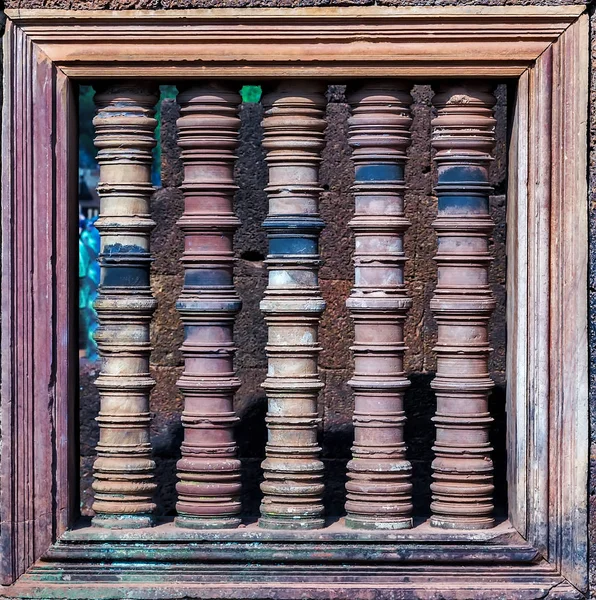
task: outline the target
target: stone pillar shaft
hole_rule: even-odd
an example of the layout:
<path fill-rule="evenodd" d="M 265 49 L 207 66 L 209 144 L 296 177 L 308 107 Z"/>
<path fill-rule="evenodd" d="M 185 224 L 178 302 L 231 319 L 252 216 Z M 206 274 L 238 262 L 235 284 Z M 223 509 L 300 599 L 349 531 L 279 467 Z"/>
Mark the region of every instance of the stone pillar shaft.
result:
<path fill-rule="evenodd" d="M 492 420 L 488 408 L 488 396 L 493 384 L 488 371 L 489 346 L 488 325 L 495 303 L 489 284 L 488 273 L 490 259 L 489 238 L 493 225 L 489 209 L 489 166 L 495 141 L 494 97 L 488 84 L 478 83 L 462 84 L 442 84 L 433 101 L 439 113 L 432 123 L 432 145 L 436 152 L 438 216 L 433 225 L 438 235 L 438 250 L 435 259 L 438 265 L 438 281 L 431 307 L 438 325 L 437 358 L 437 373 L 432 385 L 437 397 L 435 456 L 431 489 L 433 495 L 431 524 L 438 527 L 463 529 L 486 528 L 493 526 L 493 466 L 490 456 L 489 428 Z"/>
<path fill-rule="evenodd" d="M 233 429 L 238 420 L 233 410 L 233 396 L 240 384 L 235 374 L 233 364 L 234 353 L 233 328 L 235 317 L 242 304 L 233 283 L 234 254 L 233 237 L 239 222 L 233 211 L 235 150 L 237 146 L 240 120 L 236 113 L 242 98 L 233 89 L 217 84 L 196 85 L 180 94 L 181 116 L 178 121 L 179 141 L 184 170 L 185 211 L 178 224 L 184 233 L 185 248 L 182 260 L 185 271 L 184 287 L 177 304 L 185 330 L 185 340 L 181 349 L 185 360 L 185 370 L 177 383 L 186 398 L 182 421 L 185 431 L 181 459 L 177 464 L 179 481 L 176 487 L 179 495 L 177 525 L 191 528 L 216 528 L 235 527 L 240 524 L 240 469 Z"/>
<path fill-rule="evenodd" d="M 101 236 L 101 280 L 98 297 L 95 303 L 100 325 L 95 335 L 102 363 L 101 371 L 96 383 L 100 396 L 99 428 L 100 436 L 94 468 L 94 525 L 114 528 L 146 527 L 152 524 L 155 465 L 151 455 L 150 432 L 149 393 L 154 384 L 149 374 L 150 343 L 149 326 L 156 304 L 149 286 L 149 268 L 150 264 L 149 235 L 155 223 L 150 219 L 149 200 L 153 190 L 151 183 L 152 149 L 155 145 L 154 132 L 156 125 L 153 108 L 158 99 L 154 92 L 140 86 L 123 84 L 96 94 L 97 115 L 94 119 L 100 174 L 98 190 L 101 200 L 100 216 L 96 224 Z"/>
<path fill-rule="evenodd" d="M 355 395 L 353 458 L 348 464 L 346 523 L 349 527 L 367 529 L 396 529 L 412 527 L 411 466 L 405 455 L 403 394 L 409 383 L 404 374 L 404 322 L 411 300 L 407 295 L 404 283 L 404 265 L 405 259 L 403 235 L 409 224 L 404 215 L 404 172 L 407 149 L 410 143 L 410 105 L 412 101 L 407 84 L 388 81 L 368 83 L 348 97 L 352 110 L 348 138 L 353 150 L 352 158 L 355 169 L 355 182 L 352 188 L 355 199 L 355 218 L 349 223 L 355 234 L 355 251 L 354 255 L 355 283 L 347 303 L 354 323 L 355 341 L 353 348 L 355 367 L 354 375 L 349 383 Z"/>
<path fill-rule="evenodd" d="M 311 81 L 286 81 L 262 99 L 265 109 L 263 145 L 266 151 L 269 171 L 269 214 L 264 223 L 269 239 L 269 253 L 266 261 L 269 271 L 269 282 L 261 305 L 268 327 L 268 375 L 263 385 L 268 397 L 266 458 L 263 465 L 265 481 L 260 485 L 264 495 L 261 506 L 260 527 L 312 529 L 323 526 L 323 465 L 319 458 L 320 449 L 317 442 L 318 394 L 323 385 L 318 375 L 318 323 L 325 306 L 318 284 L 319 253 L 318 236 L 323 224 L 318 212 L 318 202 L 321 189 L 318 182 L 320 155 L 324 145 L 324 129 L 325 87 Z"/>

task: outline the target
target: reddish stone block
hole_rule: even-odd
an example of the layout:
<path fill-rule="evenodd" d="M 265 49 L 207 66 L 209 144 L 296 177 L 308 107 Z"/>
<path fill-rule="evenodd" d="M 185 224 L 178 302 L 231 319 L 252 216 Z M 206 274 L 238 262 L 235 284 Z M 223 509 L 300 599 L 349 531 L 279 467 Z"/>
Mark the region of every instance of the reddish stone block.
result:
<path fill-rule="evenodd" d="M 161 153 L 161 183 L 163 188 L 177 188 L 182 184 L 183 178 L 183 167 L 180 155 L 180 149 L 178 145 L 178 135 L 176 122 L 180 115 L 180 109 L 176 99 L 170 98 L 164 98 L 161 103 L 161 133 L 160 137 Z"/>
<path fill-rule="evenodd" d="M 151 247 L 155 257 L 154 261 L 151 266 L 152 277 L 156 275 L 178 275 L 182 273 L 182 268 L 179 261 L 183 251 L 183 236 L 181 230 L 176 226 L 176 222 L 181 216 L 183 209 L 183 197 L 180 190 L 173 188 L 165 188 L 157 191 L 151 198 L 151 215 L 156 224 L 151 236 Z"/>
<path fill-rule="evenodd" d="M 320 250 L 322 261 L 320 272 L 320 279 L 338 279 L 353 280 L 353 271 L 351 261 L 353 250 L 353 235 L 348 225 L 353 213 L 354 202 L 350 189 L 354 176 L 350 158 L 351 153 L 347 140 L 347 120 L 349 116 L 349 108 L 344 99 L 342 103 L 328 103 L 326 111 L 327 128 L 325 134 L 326 144 L 322 154 L 323 161 L 320 173 L 320 182 L 324 190 L 320 200 L 320 213 L 325 225 L 320 237 Z"/>
<path fill-rule="evenodd" d="M 237 154 L 234 175 L 238 188 L 235 195 L 234 202 L 235 211 L 241 223 L 235 233 L 234 245 L 239 259 L 249 262 L 262 262 L 267 254 L 267 239 L 266 234 L 261 225 L 267 215 L 268 209 L 268 202 L 265 190 L 268 179 L 265 161 L 265 152 L 262 146 L 262 128 L 263 108 L 261 104 L 249 104 L 243 103 L 240 107 L 239 116 L 241 121 L 240 125 Z"/>
<path fill-rule="evenodd" d="M 177 367 L 153 365 L 150 368 L 151 375 L 155 381 L 155 386 L 151 394 L 150 401 L 150 405 L 151 411 L 155 413 L 164 412 L 181 412 L 183 407 L 183 399 L 182 394 L 176 384 L 177 381 L 183 371 L 183 367 Z"/>
<path fill-rule="evenodd" d="M 339 458 L 346 459 L 351 456 L 350 450 L 353 440 L 353 425 L 352 418 L 354 407 L 354 394 L 348 382 L 352 375 L 352 368 L 335 370 L 321 369 L 320 374 L 325 386 L 321 395 L 319 411 L 322 415 L 322 438 L 323 456 L 327 458 Z"/>

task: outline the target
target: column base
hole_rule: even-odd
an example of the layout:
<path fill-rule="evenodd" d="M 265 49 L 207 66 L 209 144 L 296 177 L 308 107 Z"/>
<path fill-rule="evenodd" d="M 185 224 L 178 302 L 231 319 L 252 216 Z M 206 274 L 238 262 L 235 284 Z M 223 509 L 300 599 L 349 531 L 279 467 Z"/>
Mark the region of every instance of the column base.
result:
<path fill-rule="evenodd" d="M 110 529 L 136 529 L 153 527 L 155 523 L 152 515 L 148 514 L 111 515 L 107 514 L 100 514 L 92 517 L 92 525 L 98 527 Z"/>
<path fill-rule="evenodd" d="M 279 518 L 261 517 L 258 522 L 259 527 L 266 529 L 275 529 L 282 530 L 284 529 L 299 530 L 322 529 L 325 525 L 325 520 L 321 518 Z"/>
<path fill-rule="evenodd" d="M 238 517 L 227 517 L 211 518 L 188 516 L 177 516 L 175 519 L 175 525 L 178 527 L 190 529 L 236 529 L 241 523 L 241 519 Z"/>
<path fill-rule="evenodd" d="M 430 526 L 445 529 L 458 529 L 463 530 L 486 529 L 494 527 L 495 523 L 494 519 L 491 517 L 481 517 L 477 518 L 471 517 L 464 520 L 451 517 L 437 516 L 432 516 L 430 520 Z"/>
<path fill-rule="evenodd" d="M 396 518 L 394 519 L 378 518 L 371 516 L 366 517 L 362 516 L 348 515 L 345 519 L 345 526 L 351 529 L 374 530 L 391 530 L 408 529 L 413 527 L 413 518 Z"/>

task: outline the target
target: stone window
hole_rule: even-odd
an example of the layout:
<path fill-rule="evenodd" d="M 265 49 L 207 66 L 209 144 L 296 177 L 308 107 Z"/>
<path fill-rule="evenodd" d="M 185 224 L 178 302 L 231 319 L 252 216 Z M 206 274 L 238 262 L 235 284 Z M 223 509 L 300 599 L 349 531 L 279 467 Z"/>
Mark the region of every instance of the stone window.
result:
<path fill-rule="evenodd" d="M 231 598 L 426 597 L 577 597 L 586 590 L 587 388 L 587 191 L 586 187 L 587 21 L 579 7 L 138 11 L 121 13 L 8 10 L 3 141 L 1 575 L 7 597 L 78 597 Z M 77 358 L 76 296 L 77 94 L 80 84 L 94 85 L 97 113 L 93 123 L 99 167 L 101 285 L 95 305 L 101 324 L 95 335 L 102 365 L 80 370 Z M 152 167 L 159 85 L 177 86 L 178 99 L 161 102 L 162 189 L 153 196 Z M 260 104 L 242 102 L 240 86 L 263 85 Z M 85 412 L 92 405 L 97 429 Z"/>

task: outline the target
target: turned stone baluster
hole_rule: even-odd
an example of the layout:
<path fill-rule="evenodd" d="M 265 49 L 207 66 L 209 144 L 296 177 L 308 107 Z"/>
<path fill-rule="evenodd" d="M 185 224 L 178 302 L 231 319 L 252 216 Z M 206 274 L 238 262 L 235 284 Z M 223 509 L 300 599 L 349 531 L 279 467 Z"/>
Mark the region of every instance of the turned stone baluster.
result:
<path fill-rule="evenodd" d="M 268 397 L 266 460 L 263 465 L 265 481 L 261 484 L 263 496 L 259 526 L 269 528 L 313 529 L 323 526 L 323 465 L 319 458 L 320 448 L 317 442 L 317 396 L 323 385 L 318 375 L 318 323 L 325 306 L 318 284 L 319 253 L 318 238 L 323 225 L 317 208 L 321 189 L 318 183 L 320 155 L 324 145 L 324 129 L 325 88 L 316 82 L 290 81 L 282 84 L 262 99 L 265 109 L 263 145 L 266 150 L 269 173 L 269 213 L 264 225 L 269 237 L 269 254 L 266 261 L 269 269 L 269 282 L 261 305 L 268 327 L 268 375 L 263 385 Z"/>
<path fill-rule="evenodd" d="M 438 527 L 460 529 L 487 528 L 493 526 L 493 466 L 490 456 L 489 428 L 492 420 L 488 408 L 488 396 L 493 384 L 488 371 L 489 344 L 488 339 L 488 322 L 495 305 L 488 278 L 489 255 L 489 238 L 493 225 L 489 210 L 489 166 L 495 141 L 494 97 L 489 83 L 442 84 L 433 101 L 439 113 L 432 123 L 432 145 L 436 151 L 438 216 L 433 225 L 438 235 L 438 281 L 431 307 L 438 325 L 437 358 L 437 373 L 432 385 L 437 397 L 435 457 L 433 464 L 431 524 Z"/>
<path fill-rule="evenodd" d="M 146 527 L 152 525 L 155 462 L 151 459 L 149 393 L 155 383 L 149 375 L 150 339 L 149 330 L 151 318 L 156 306 L 149 284 L 149 234 L 154 225 L 149 213 L 149 200 L 153 190 L 151 183 L 152 149 L 155 145 L 154 132 L 156 125 L 153 107 L 158 99 L 153 90 L 132 84 L 112 87 L 96 95 L 97 115 L 94 119 L 100 171 L 98 190 L 101 201 L 100 218 L 95 223 L 101 235 L 101 280 L 98 297 L 95 303 L 100 325 L 95 335 L 102 363 L 101 371 L 96 383 L 100 396 L 99 428 L 100 435 L 94 467 L 94 525 L 113 528 L 129 528 Z"/>
<path fill-rule="evenodd" d="M 398 529 L 412 527 L 411 466 L 405 456 L 403 395 L 409 383 L 403 371 L 404 345 L 404 321 L 411 302 L 404 287 L 404 261 L 403 235 L 409 224 L 404 215 L 404 171 L 407 149 L 410 143 L 410 105 L 412 101 L 407 84 L 387 81 L 369 83 L 348 97 L 353 112 L 349 122 L 349 142 L 353 149 L 352 159 L 355 167 L 355 182 L 352 188 L 355 199 L 355 218 L 349 223 L 355 234 L 355 283 L 347 304 L 354 322 L 355 342 L 353 347 L 355 370 L 349 385 L 353 388 L 355 400 L 353 457 L 348 466 L 346 525 L 353 528 L 372 529 Z"/>
<path fill-rule="evenodd" d="M 240 469 L 233 429 L 238 419 L 233 410 L 233 397 L 240 384 L 234 372 L 233 363 L 235 348 L 233 338 L 234 319 L 242 304 L 233 283 L 234 254 L 233 237 L 239 222 L 233 211 L 233 200 L 235 189 L 233 172 L 240 120 L 236 114 L 241 97 L 229 87 L 216 84 L 196 85 L 180 94 L 181 116 L 178 121 L 179 141 L 184 170 L 185 211 L 178 223 L 185 236 L 185 248 L 182 261 L 185 271 L 184 287 L 177 304 L 185 330 L 185 340 L 181 349 L 185 360 L 185 369 L 177 384 L 185 396 L 185 407 L 182 416 L 185 437 L 182 446 L 182 457 L 177 466 L 179 482 L 176 487 L 179 495 L 177 525 L 192 528 L 216 528 L 235 527 L 240 524 Z"/>

